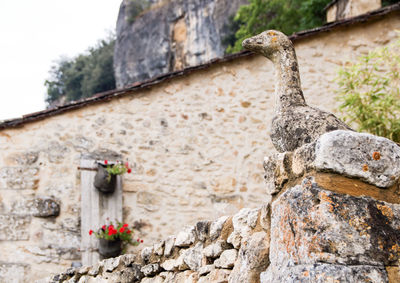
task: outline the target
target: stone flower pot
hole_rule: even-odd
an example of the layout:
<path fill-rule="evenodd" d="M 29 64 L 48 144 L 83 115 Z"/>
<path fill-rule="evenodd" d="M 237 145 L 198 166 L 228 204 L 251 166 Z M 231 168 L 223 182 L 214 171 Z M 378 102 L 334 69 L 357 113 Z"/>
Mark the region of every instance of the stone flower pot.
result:
<path fill-rule="evenodd" d="M 98 164 L 98 168 L 94 181 L 94 186 L 100 191 L 105 194 L 110 194 L 114 192 L 115 191 L 116 183 L 116 175 L 111 174 L 111 175 L 108 173 L 105 166 L 101 164 Z"/>
<path fill-rule="evenodd" d="M 116 257 L 120 255 L 122 251 L 122 241 L 119 239 L 117 239 L 112 241 L 104 239 L 100 238 L 102 239 L 99 239 L 99 253 L 104 257 L 102 258 L 107 258 Z"/>

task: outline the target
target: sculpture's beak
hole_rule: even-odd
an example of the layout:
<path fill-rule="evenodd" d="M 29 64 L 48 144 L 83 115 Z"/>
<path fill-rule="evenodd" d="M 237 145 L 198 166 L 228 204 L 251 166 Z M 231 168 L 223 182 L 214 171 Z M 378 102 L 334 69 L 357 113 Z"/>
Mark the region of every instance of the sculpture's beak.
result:
<path fill-rule="evenodd" d="M 249 38 L 245 39 L 242 43 L 242 47 L 246 49 L 249 49 L 250 46 L 252 41 L 251 38 Z"/>

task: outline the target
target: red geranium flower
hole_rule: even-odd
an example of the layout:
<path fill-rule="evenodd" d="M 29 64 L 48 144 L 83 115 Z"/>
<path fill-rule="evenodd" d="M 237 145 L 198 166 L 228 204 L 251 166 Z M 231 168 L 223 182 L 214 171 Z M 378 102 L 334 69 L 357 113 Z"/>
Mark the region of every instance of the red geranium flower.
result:
<path fill-rule="evenodd" d="M 131 232 L 131 230 L 127 230 L 127 234 L 130 234 Z"/>
<path fill-rule="evenodd" d="M 125 230 L 124 226 L 123 228 L 122 226 L 119 230 L 120 233 L 123 233 Z"/>
<path fill-rule="evenodd" d="M 124 223 L 122 227 L 126 228 L 127 226 L 128 228 L 128 224 L 125 223 L 125 225 Z"/>
<path fill-rule="evenodd" d="M 127 171 L 127 173 L 131 173 L 132 172 L 131 168 L 128 168 Z"/>
<path fill-rule="evenodd" d="M 93 234 L 93 230 L 89 230 L 89 235 L 92 235 Z"/>
<path fill-rule="evenodd" d="M 104 160 L 104 164 L 107 165 L 108 164 L 108 160 Z"/>
<path fill-rule="evenodd" d="M 103 225 L 102 227 L 102 231 L 103 229 L 105 232 L 106 228 L 106 225 Z"/>

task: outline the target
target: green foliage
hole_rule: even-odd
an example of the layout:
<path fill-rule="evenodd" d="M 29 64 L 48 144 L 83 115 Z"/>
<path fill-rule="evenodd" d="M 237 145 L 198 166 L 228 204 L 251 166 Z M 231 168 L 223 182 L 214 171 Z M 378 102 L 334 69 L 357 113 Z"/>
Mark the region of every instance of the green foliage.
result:
<path fill-rule="evenodd" d="M 339 85 L 338 98 L 341 104 L 340 109 L 344 119 L 349 121 L 352 126 L 356 126 L 358 131 L 364 131 L 391 139 L 396 142 L 400 142 L 400 37 L 394 44 L 384 47 L 378 48 L 366 55 L 359 58 L 355 63 L 351 63 L 342 68 L 339 72 L 337 80 Z"/>
<path fill-rule="evenodd" d="M 139 15 L 146 9 L 150 6 L 150 5 L 149 1 L 145 0 L 130 0 L 128 3 L 126 8 L 127 10 L 126 14 L 128 18 L 128 21 L 131 25 Z"/>
<path fill-rule="evenodd" d="M 323 9 L 331 0 L 289 0 L 285 1 L 279 0 L 249 0 L 249 5 L 245 5 L 240 7 L 234 19 L 240 26 L 235 35 L 236 40 L 234 44 L 230 45 L 227 49 L 227 53 L 233 53 L 242 50 L 241 42 L 245 39 L 268 29 L 276 29 L 288 34 L 298 31 L 320 26 L 324 23 L 325 17 L 325 13 Z"/>
<path fill-rule="evenodd" d="M 383 7 L 391 5 L 398 3 L 399 3 L 399 0 L 383 0 L 382 3 L 382 5 Z"/>
<path fill-rule="evenodd" d="M 44 82 L 47 89 L 47 93 L 46 102 L 51 105 L 52 103 L 66 102 L 92 96 L 94 94 L 104 91 L 115 89 L 115 81 L 113 67 L 113 54 L 115 42 L 115 38 L 111 37 L 105 40 L 101 40 L 96 47 L 90 48 L 86 54 L 82 54 L 73 59 L 61 58 L 56 64 L 51 67 L 50 74 L 50 78 Z"/>

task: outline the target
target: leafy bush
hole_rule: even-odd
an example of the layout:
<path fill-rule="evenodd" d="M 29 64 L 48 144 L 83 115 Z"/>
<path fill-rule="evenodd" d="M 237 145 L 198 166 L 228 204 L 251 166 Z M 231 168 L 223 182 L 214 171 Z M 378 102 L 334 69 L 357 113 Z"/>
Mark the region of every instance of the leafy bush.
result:
<path fill-rule="evenodd" d="M 115 80 L 113 68 L 113 56 L 115 40 L 111 35 L 108 39 L 100 41 L 96 47 L 90 48 L 86 54 L 82 54 L 73 59 L 65 58 L 60 59 L 56 64 L 51 67 L 49 79 L 44 82 L 47 89 L 46 101 L 49 105 L 58 104 L 91 96 L 100 92 L 115 89 Z"/>
<path fill-rule="evenodd" d="M 358 131 L 363 131 L 389 138 L 396 142 L 400 142 L 400 36 L 394 44 L 384 47 L 378 48 L 361 57 L 355 63 L 350 63 L 341 69 L 338 76 L 337 81 L 339 85 L 338 95 L 338 99 L 341 103 L 340 108 L 343 118 L 356 127 Z"/>
<path fill-rule="evenodd" d="M 241 42 L 245 39 L 268 29 L 276 29 L 288 34 L 298 31 L 320 26 L 325 22 L 325 14 L 324 7 L 332 0 L 289 0 L 285 1 L 279 0 L 249 0 L 249 4 L 240 7 L 234 19 L 238 23 L 239 28 L 235 33 L 236 42 L 227 48 L 227 53 L 232 53 L 240 51 L 242 47 Z"/>

